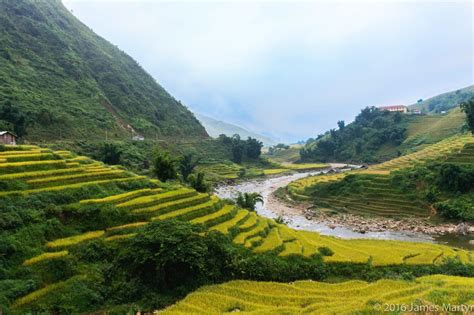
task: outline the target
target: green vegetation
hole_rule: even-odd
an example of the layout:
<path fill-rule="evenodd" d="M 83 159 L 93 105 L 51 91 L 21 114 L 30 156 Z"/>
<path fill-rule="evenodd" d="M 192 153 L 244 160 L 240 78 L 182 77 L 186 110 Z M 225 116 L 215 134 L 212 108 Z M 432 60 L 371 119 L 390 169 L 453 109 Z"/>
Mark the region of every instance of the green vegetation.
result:
<path fill-rule="evenodd" d="M 474 91 L 474 85 L 454 91 L 441 94 L 420 102 L 416 104 L 410 106 L 410 109 L 416 109 L 424 111 L 424 112 L 439 113 L 442 111 L 448 111 L 454 108 L 458 107 L 459 104 L 467 101 L 473 97 Z"/>
<path fill-rule="evenodd" d="M 467 124 L 471 132 L 474 134 L 474 98 L 472 98 L 466 102 L 462 103 L 460 106 L 462 110 L 466 113 L 466 116 Z"/>
<path fill-rule="evenodd" d="M 412 277 L 435 273 L 474 276 L 472 252 L 440 245 L 370 240 L 346 240 L 323 236 L 317 233 L 293 230 L 272 220 L 260 217 L 255 213 L 223 202 L 216 197 L 174 184 L 167 184 L 146 178 L 64 151 L 53 151 L 32 146 L 5 146 L 0 155 L 0 166 L 21 163 L 21 168 L 5 168 L 0 177 L 3 186 L 0 195 L 1 219 L 0 247 L 3 253 L 0 257 L 0 306 L 4 312 L 8 310 L 19 313 L 42 312 L 76 313 L 109 310 L 121 313 L 132 310 L 153 310 L 169 305 L 201 285 L 239 279 L 266 281 L 292 281 L 300 279 L 324 280 L 335 276 L 350 279 L 362 277 L 372 280 L 388 277 Z M 51 160 L 36 161 L 37 152 L 41 152 Z M 43 165 L 36 162 L 56 161 L 43 170 Z M 9 162 L 9 158 L 22 156 L 22 162 Z"/>
<path fill-rule="evenodd" d="M 159 180 L 164 181 L 177 178 L 177 161 L 172 158 L 167 152 L 156 152 L 153 161 L 153 173 Z"/>
<path fill-rule="evenodd" d="M 366 170 L 353 171 L 347 173 L 323 175 L 304 178 L 291 183 L 287 186 L 287 191 L 294 200 L 312 200 L 318 208 L 334 209 L 340 212 L 348 212 L 363 215 L 374 215 L 396 217 L 426 217 L 438 214 L 447 219 L 451 219 L 472 221 L 474 217 L 472 204 L 474 181 L 474 139 L 470 135 L 449 138 L 436 144 L 414 153 L 380 164 L 371 166 Z"/>
<path fill-rule="evenodd" d="M 399 147 L 387 148 L 388 147 L 383 148 L 386 150 L 385 155 L 392 156 L 399 151 L 404 154 L 413 152 L 421 149 L 427 145 L 434 144 L 447 138 L 461 133 L 464 128 L 464 123 L 466 116 L 457 107 L 445 114 L 439 115 L 414 115 L 409 117 L 409 122 L 407 128 L 407 137 Z"/>
<path fill-rule="evenodd" d="M 166 92 L 163 88 L 130 57 L 113 45 L 97 35 L 73 16 L 62 4 L 60 0 L 44 1 L 26 0 L 28 1 L 1 1 L 0 6 L 0 24 L 2 29 L 0 51 L 0 70 L 1 76 L 0 101 L 0 125 L 13 131 L 29 140 L 38 141 L 68 139 L 81 139 L 130 138 L 137 133 L 146 137 L 171 138 L 207 137 L 205 130 L 190 111 Z"/>
<path fill-rule="evenodd" d="M 187 179 L 192 173 L 198 164 L 199 163 L 199 159 L 195 159 L 193 154 L 189 153 L 191 154 L 186 154 L 182 156 L 179 162 L 179 167 L 178 165 L 183 180 L 187 180 Z"/>
<path fill-rule="evenodd" d="M 237 134 L 232 137 L 228 137 L 222 134 L 217 139 L 224 145 L 230 148 L 232 155 L 232 161 L 239 164 L 246 160 L 255 160 L 259 158 L 261 154 L 261 150 L 263 146 L 262 142 L 250 137 L 246 140 L 242 140 Z"/>
<path fill-rule="evenodd" d="M 263 204 L 263 198 L 261 194 L 257 193 L 242 193 L 240 191 L 236 199 L 236 203 L 239 207 L 253 211 L 255 211 L 256 207 L 256 204 L 259 203 Z"/>
<path fill-rule="evenodd" d="M 377 162 L 376 154 L 379 149 L 388 144 L 396 146 L 400 145 L 406 137 L 406 116 L 400 113 L 391 113 L 387 111 L 380 111 L 374 107 L 371 108 L 367 107 L 357 116 L 354 122 L 346 126 L 342 123 L 339 124 L 339 130 L 332 129 L 325 135 L 321 135 L 316 139 L 310 139 L 305 146 L 300 151 L 301 161 L 347 161 L 370 162 Z"/>
<path fill-rule="evenodd" d="M 270 147 L 264 156 L 277 163 L 294 163 L 300 160 L 300 153 L 301 145 L 292 145 L 287 148 L 286 144 L 281 146 L 276 146 Z"/>
<path fill-rule="evenodd" d="M 442 140 L 463 132 L 465 116 L 458 107 L 460 103 L 468 101 L 474 96 L 474 85 L 464 89 L 436 96 L 424 102 L 411 106 L 410 110 L 424 108 L 429 115 L 403 114 L 377 110 L 375 107 L 363 109 L 353 122 L 347 125 L 342 121 L 338 121 L 339 130 L 333 129 L 314 139 L 309 139 L 306 144 L 300 151 L 301 161 L 326 161 L 368 163 L 382 162 L 409 153 L 415 152 L 430 144 L 434 144 Z"/>
<path fill-rule="evenodd" d="M 16 108 L 12 106 L 12 100 L 8 98 L 4 101 L 4 105 L 0 109 L 0 130 L 9 130 L 14 132 L 18 137 L 22 137 L 26 135 L 26 130 L 28 123 L 28 118 L 26 114 L 22 113 Z"/>

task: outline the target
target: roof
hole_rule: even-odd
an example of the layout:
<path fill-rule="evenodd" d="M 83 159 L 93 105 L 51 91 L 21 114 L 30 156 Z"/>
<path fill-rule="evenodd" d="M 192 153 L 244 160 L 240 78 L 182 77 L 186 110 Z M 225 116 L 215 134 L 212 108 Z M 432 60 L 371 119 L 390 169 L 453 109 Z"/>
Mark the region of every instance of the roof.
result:
<path fill-rule="evenodd" d="M 387 106 L 378 106 L 379 109 L 385 109 L 400 108 L 405 108 L 408 106 L 402 105 L 391 105 Z"/>
<path fill-rule="evenodd" d="M 12 132 L 8 131 L 0 131 L 0 136 L 7 134 L 10 134 L 16 137 L 18 136 Z"/>

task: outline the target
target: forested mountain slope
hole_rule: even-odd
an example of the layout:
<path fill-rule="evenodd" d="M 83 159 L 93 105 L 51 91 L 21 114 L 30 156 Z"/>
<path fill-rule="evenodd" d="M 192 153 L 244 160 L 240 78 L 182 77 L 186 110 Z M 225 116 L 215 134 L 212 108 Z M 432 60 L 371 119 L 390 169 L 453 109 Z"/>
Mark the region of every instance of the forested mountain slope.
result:
<path fill-rule="evenodd" d="M 419 150 L 427 145 L 432 144 L 462 132 L 465 125 L 465 114 L 459 109 L 459 103 L 474 96 L 474 87 L 471 86 L 460 90 L 440 95 L 427 100 L 425 104 L 433 104 L 432 113 L 420 115 L 407 113 L 396 113 L 385 111 L 381 111 L 374 107 L 368 107 L 362 110 L 352 123 L 347 125 L 342 121 L 338 122 L 339 128 L 330 130 L 323 135 L 319 135 L 316 139 L 309 139 L 306 144 L 300 151 L 301 159 L 305 161 L 319 161 L 324 162 L 333 161 L 340 162 L 371 163 L 382 162 L 409 153 Z M 438 109 L 443 107 L 444 114 Z"/>
<path fill-rule="evenodd" d="M 40 1 L 28 0 L 2 0 L 0 4 L 0 129 L 13 129 L 22 136 L 26 125 L 28 140 L 45 140 L 87 138 L 130 138 L 135 134 L 156 138 L 171 137 L 207 137 L 205 130 L 191 112 L 162 88 L 138 63 L 118 48 L 96 34 L 72 15 L 59 0 Z"/>
<path fill-rule="evenodd" d="M 392 241 L 338 239 L 306 231 L 298 231 L 221 200 L 215 196 L 174 184 L 159 182 L 64 151 L 55 151 L 34 146 L 7 146 L 0 149 L 0 250 L 0 310 L 21 313 L 79 313 L 123 307 L 117 313 L 133 310 L 151 310 L 168 305 L 200 285 L 236 279 L 287 281 L 302 279 L 322 280 L 328 274 L 351 277 L 365 275 L 380 278 L 386 273 L 400 273 L 414 275 L 448 272 L 463 275 L 471 275 L 472 252 L 441 245 Z"/>
<path fill-rule="evenodd" d="M 457 106 L 461 103 L 466 101 L 473 97 L 474 93 L 474 85 L 472 85 L 467 87 L 435 96 L 417 103 L 410 106 L 410 109 L 418 109 L 423 111 L 426 113 L 438 113 L 442 111 L 447 111 Z"/>

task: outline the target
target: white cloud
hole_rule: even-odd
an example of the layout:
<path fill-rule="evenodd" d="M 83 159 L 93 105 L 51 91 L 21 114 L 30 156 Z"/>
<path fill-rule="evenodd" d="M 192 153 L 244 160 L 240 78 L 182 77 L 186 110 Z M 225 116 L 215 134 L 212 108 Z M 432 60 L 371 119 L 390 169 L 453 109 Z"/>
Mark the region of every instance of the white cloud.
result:
<path fill-rule="evenodd" d="M 65 4 L 82 20 L 100 34 L 130 54 L 177 98 L 182 100 L 194 110 L 255 129 L 281 135 L 288 140 L 300 139 L 314 135 L 334 125 L 338 119 L 353 116 L 363 106 L 395 101 L 404 103 L 416 100 L 419 95 L 426 96 L 472 84 L 472 46 L 467 39 L 472 38 L 470 2 L 345 1 L 341 2 L 275 1 L 240 2 L 216 1 L 207 2 L 127 1 L 96 1 L 66 0 Z"/>

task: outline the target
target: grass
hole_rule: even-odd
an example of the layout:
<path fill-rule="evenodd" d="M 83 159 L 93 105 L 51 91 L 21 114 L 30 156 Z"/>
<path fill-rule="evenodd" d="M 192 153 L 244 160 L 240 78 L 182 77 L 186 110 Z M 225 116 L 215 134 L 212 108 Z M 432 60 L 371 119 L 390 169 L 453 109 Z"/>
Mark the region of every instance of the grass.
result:
<path fill-rule="evenodd" d="M 356 280 L 337 283 L 325 283 L 313 281 L 297 281 L 290 283 L 260 282 L 239 280 L 217 285 L 206 286 L 192 293 L 180 302 L 158 313 L 159 314 L 181 314 L 185 313 L 202 314 L 220 314 L 230 312 L 239 312 L 257 314 L 352 314 L 357 313 L 370 314 L 383 312 L 388 305 L 397 305 L 401 307 L 424 306 L 437 306 L 441 311 L 443 304 L 460 305 L 471 305 L 473 300 L 472 289 L 474 285 L 474 279 L 449 276 L 434 275 L 417 278 L 413 281 L 393 280 L 381 280 L 370 283 Z"/>

